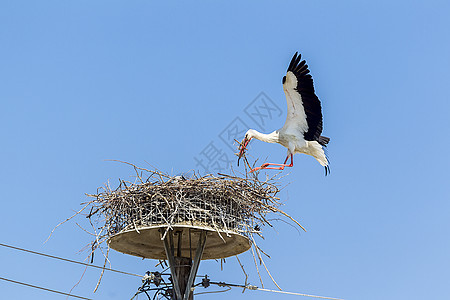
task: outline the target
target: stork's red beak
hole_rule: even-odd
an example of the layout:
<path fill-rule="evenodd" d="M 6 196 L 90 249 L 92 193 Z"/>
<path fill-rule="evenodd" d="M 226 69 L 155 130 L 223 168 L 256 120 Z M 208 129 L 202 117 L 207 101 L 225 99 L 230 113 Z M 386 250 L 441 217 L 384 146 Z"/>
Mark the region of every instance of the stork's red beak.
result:
<path fill-rule="evenodd" d="M 242 142 L 239 147 L 239 152 L 240 150 L 238 157 L 238 165 L 239 167 L 239 162 L 241 158 L 244 154 L 247 146 L 251 139 L 252 138 L 248 139 L 245 136 Z"/>

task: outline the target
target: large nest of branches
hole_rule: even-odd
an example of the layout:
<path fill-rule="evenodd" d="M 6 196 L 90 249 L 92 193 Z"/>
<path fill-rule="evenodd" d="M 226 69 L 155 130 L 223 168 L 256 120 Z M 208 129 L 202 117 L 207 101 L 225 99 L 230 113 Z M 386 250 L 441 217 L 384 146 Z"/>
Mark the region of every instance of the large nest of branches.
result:
<path fill-rule="evenodd" d="M 188 178 L 181 176 L 170 176 L 159 171 L 139 168 L 133 165 L 136 172 L 136 180 L 133 182 L 122 180 L 117 188 L 113 189 L 108 185 L 99 189 L 97 194 L 87 195 L 95 199 L 87 203 L 91 208 L 88 217 L 101 231 L 96 233 L 96 247 L 113 235 L 125 230 L 137 229 L 143 226 L 158 225 L 165 225 L 169 228 L 174 225 L 184 224 L 208 226 L 216 230 L 234 231 L 243 235 L 248 236 L 253 233 L 259 233 L 261 227 L 267 225 L 272 226 L 266 217 L 268 213 L 273 212 L 281 214 L 289 218 L 300 226 L 297 222 L 279 209 L 280 203 L 277 196 L 279 189 L 272 180 L 261 181 L 256 178 L 242 178 L 223 174 L 200 176 L 195 174 Z"/>
<path fill-rule="evenodd" d="M 261 236 L 261 228 L 267 225 L 273 227 L 267 216 L 271 213 L 281 215 L 305 230 L 298 222 L 279 208 L 281 203 L 277 195 L 280 191 L 275 176 L 262 181 L 255 176 L 251 177 L 241 177 L 222 174 L 201 176 L 194 174 L 188 177 L 180 176 L 171 176 L 157 170 L 149 170 L 127 163 L 135 168 L 136 175 L 134 181 L 119 180 L 118 188 L 112 189 L 109 184 L 99 188 L 96 194 L 86 194 L 93 199 L 84 203 L 82 208 L 69 218 L 57 225 L 52 231 L 49 238 L 58 227 L 78 215 L 85 214 L 91 224 L 93 232 L 84 229 L 77 223 L 81 228 L 96 237 L 89 246 L 92 263 L 95 250 L 99 248 L 105 257 L 104 268 L 108 261 L 109 245 L 106 254 L 103 250 L 104 243 L 116 234 L 130 230 L 135 230 L 139 233 L 139 228 L 156 225 L 161 225 L 168 230 L 177 225 L 188 225 L 209 227 L 219 233 L 232 231 L 247 237 L 255 250 L 252 252 L 255 264 L 262 286 L 263 284 L 256 261 L 262 263 L 272 280 L 276 284 L 264 263 L 262 254 L 268 255 L 257 246 L 253 234 Z M 103 275 L 103 271 L 95 289 L 97 289 Z"/>

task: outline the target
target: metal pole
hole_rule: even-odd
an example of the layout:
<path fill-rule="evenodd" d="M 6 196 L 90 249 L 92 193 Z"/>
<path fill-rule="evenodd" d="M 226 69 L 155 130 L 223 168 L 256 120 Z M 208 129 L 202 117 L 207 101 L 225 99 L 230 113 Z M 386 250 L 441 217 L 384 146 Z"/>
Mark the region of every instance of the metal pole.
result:
<path fill-rule="evenodd" d="M 193 265 L 192 265 L 186 288 L 184 295 L 184 300 L 188 300 L 191 290 L 191 288 L 195 279 L 201 259 L 206 243 L 206 231 L 202 230 L 201 229 L 199 240 L 197 246 L 196 253 L 194 259 Z"/>
<path fill-rule="evenodd" d="M 170 229 L 164 240 L 164 246 L 167 258 L 169 262 L 169 266 L 171 271 L 172 279 L 173 284 L 176 296 L 176 299 L 180 299 L 181 300 L 183 298 L 181 292 L 180 287 L 178 282 L 178 278 L 176 273 L 175 266 L 174 252 L 173 237 L 172 232 Z M 169 238 L 169 242 L 167 241 Z"/>

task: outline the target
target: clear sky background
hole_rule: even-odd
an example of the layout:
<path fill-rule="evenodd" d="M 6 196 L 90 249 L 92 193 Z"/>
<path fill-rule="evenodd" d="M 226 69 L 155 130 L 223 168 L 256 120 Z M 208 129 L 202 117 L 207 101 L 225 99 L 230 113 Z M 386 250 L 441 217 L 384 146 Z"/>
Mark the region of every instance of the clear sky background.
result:
<path fill-rule="evenodd" d="M 93 193 L 109 179 L 114 186 L 119 178 L 128 179 L 134 172 L 129 166 L 104 160 L 119 159 L 145 167 L 151 164 L 173 175 L 193 169 L 202 171 L 194 159 L 211 141 L 231 157 L 233 152 L 217 136 L 238 116 L 249 126 L 260 130 L 243 111 L 262 91 L 282 109 L 282 115 L 273 117 L 266 125 L 266 133 L 283 126 L 286 109 L 281 80 L 294 53 L 298 50 L 308 62 L 324 111 L 324 135 L 330 137 L 331 176 L 325 177 L 323 168 L 311 157 L 296 154 L 291 174 L 280 183 L 289 184 L 281 194 L 287 212 L 300 221 L 309 230 L 305 234 L 282 222 L 276 223 L 276 229 L 264 228 L 265 241 L 260 244 L 272 257 L 265 262 L 283 290 L 353 299 L 450 299 L 450 162 L 447 152 L 449 148 L 450 108 L 450 5 L 448 1 L 214 1 L 9 1 L 0 1 L 0 183 L 1 189 L 0 242 L 82 261 L 87 252 L 78 253 L 92 238 L 72 222 L 60 226 L 47 244 L 42 244 L 54 226 L 72 214 L 87 198 L 83 193 Z M 82 277 L 83 267 L 23 253 L 0 247 L 0 276 L 67 292 Z M 98 271 L 89 270 L 72 293 L 96 299 L 130 299 L 140 284 L 139 278 L 106 273 L 98 292 L 92 293 L 99 275 Z M 233 257 L 226 262 L 223 272 L 215 261 L 202 262 L 199 272 L 217 281 L 243 283 L 245 279 Z M 0 281 L 1 299 L 61 299 L 65 297 Z M 114 268 L 140 274 L 154 269 L 155 261 L 144 260 L 112 251 L 110 259 Z M 298 297 L 235 289 L 227 293 L 198 296 L 199 299 L 293 299 Z M 282 162 L 286 151 L 282 146 L 253 141 L 248 154 L 273 162 Z M 260 285 L 251 257 L 245 253 L 242 258 L 252 284 Z M 268 277 L 263 275 L 267 287 L 274 288 Z M 98 252 L 94 264 L 104 263 Z"/>

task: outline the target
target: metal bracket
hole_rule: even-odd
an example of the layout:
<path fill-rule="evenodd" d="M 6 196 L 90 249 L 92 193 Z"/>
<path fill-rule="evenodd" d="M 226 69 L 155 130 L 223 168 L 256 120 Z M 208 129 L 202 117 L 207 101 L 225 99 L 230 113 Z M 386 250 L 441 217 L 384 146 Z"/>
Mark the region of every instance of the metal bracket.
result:
<path fill-rule="evenodd" d="M 171 273 L 172 281 L 174 287 L 175 295 L 177 300 L 188 300 L 191 290 L 194 281 L 196 276 L 203 253 L 205 248 L 207 235 L 205 230 L 201 230 L 197 246 L 195 255 L 188 279 L 185 291 L 183 295 L 180 289 L 179 283 L 179 279 L 176 272 L 175 265 L 176 267 L 175 258 L 175 252 L 173 240 L 173 231 L 169 229 L 163 241 L 166 254 L 168 260 Z M 181 252 L 181 231 L 178 237 L 178 244 L 177 255 L 180 256 Z"/>
<path fill-rule="evenodd" d="M 178 277 L 176 275 L 175 265 L 174 252 L 173 237 L 173 233 L 170 229 L 164 240 L 164 246 L 167 258 L 169 262 L 169 265 L 172 277 L 172 280 L 177 300 L 178 299 L 182 299 L 182 296 L 178 281 Z"/>
<path fill-rule="evenodd" d="M 188 300 L 191 290 L 191 288 L 195 279 L 201 259 L 201 258 L 203 254 L 206 243 L 206 233 L 203 229 L 200 233 L 200 235 L 193 264 L 191 268 L 190 274 L 188 280 L 186 287 L 186 290 L 184 296 L 184 300 Z"/>

